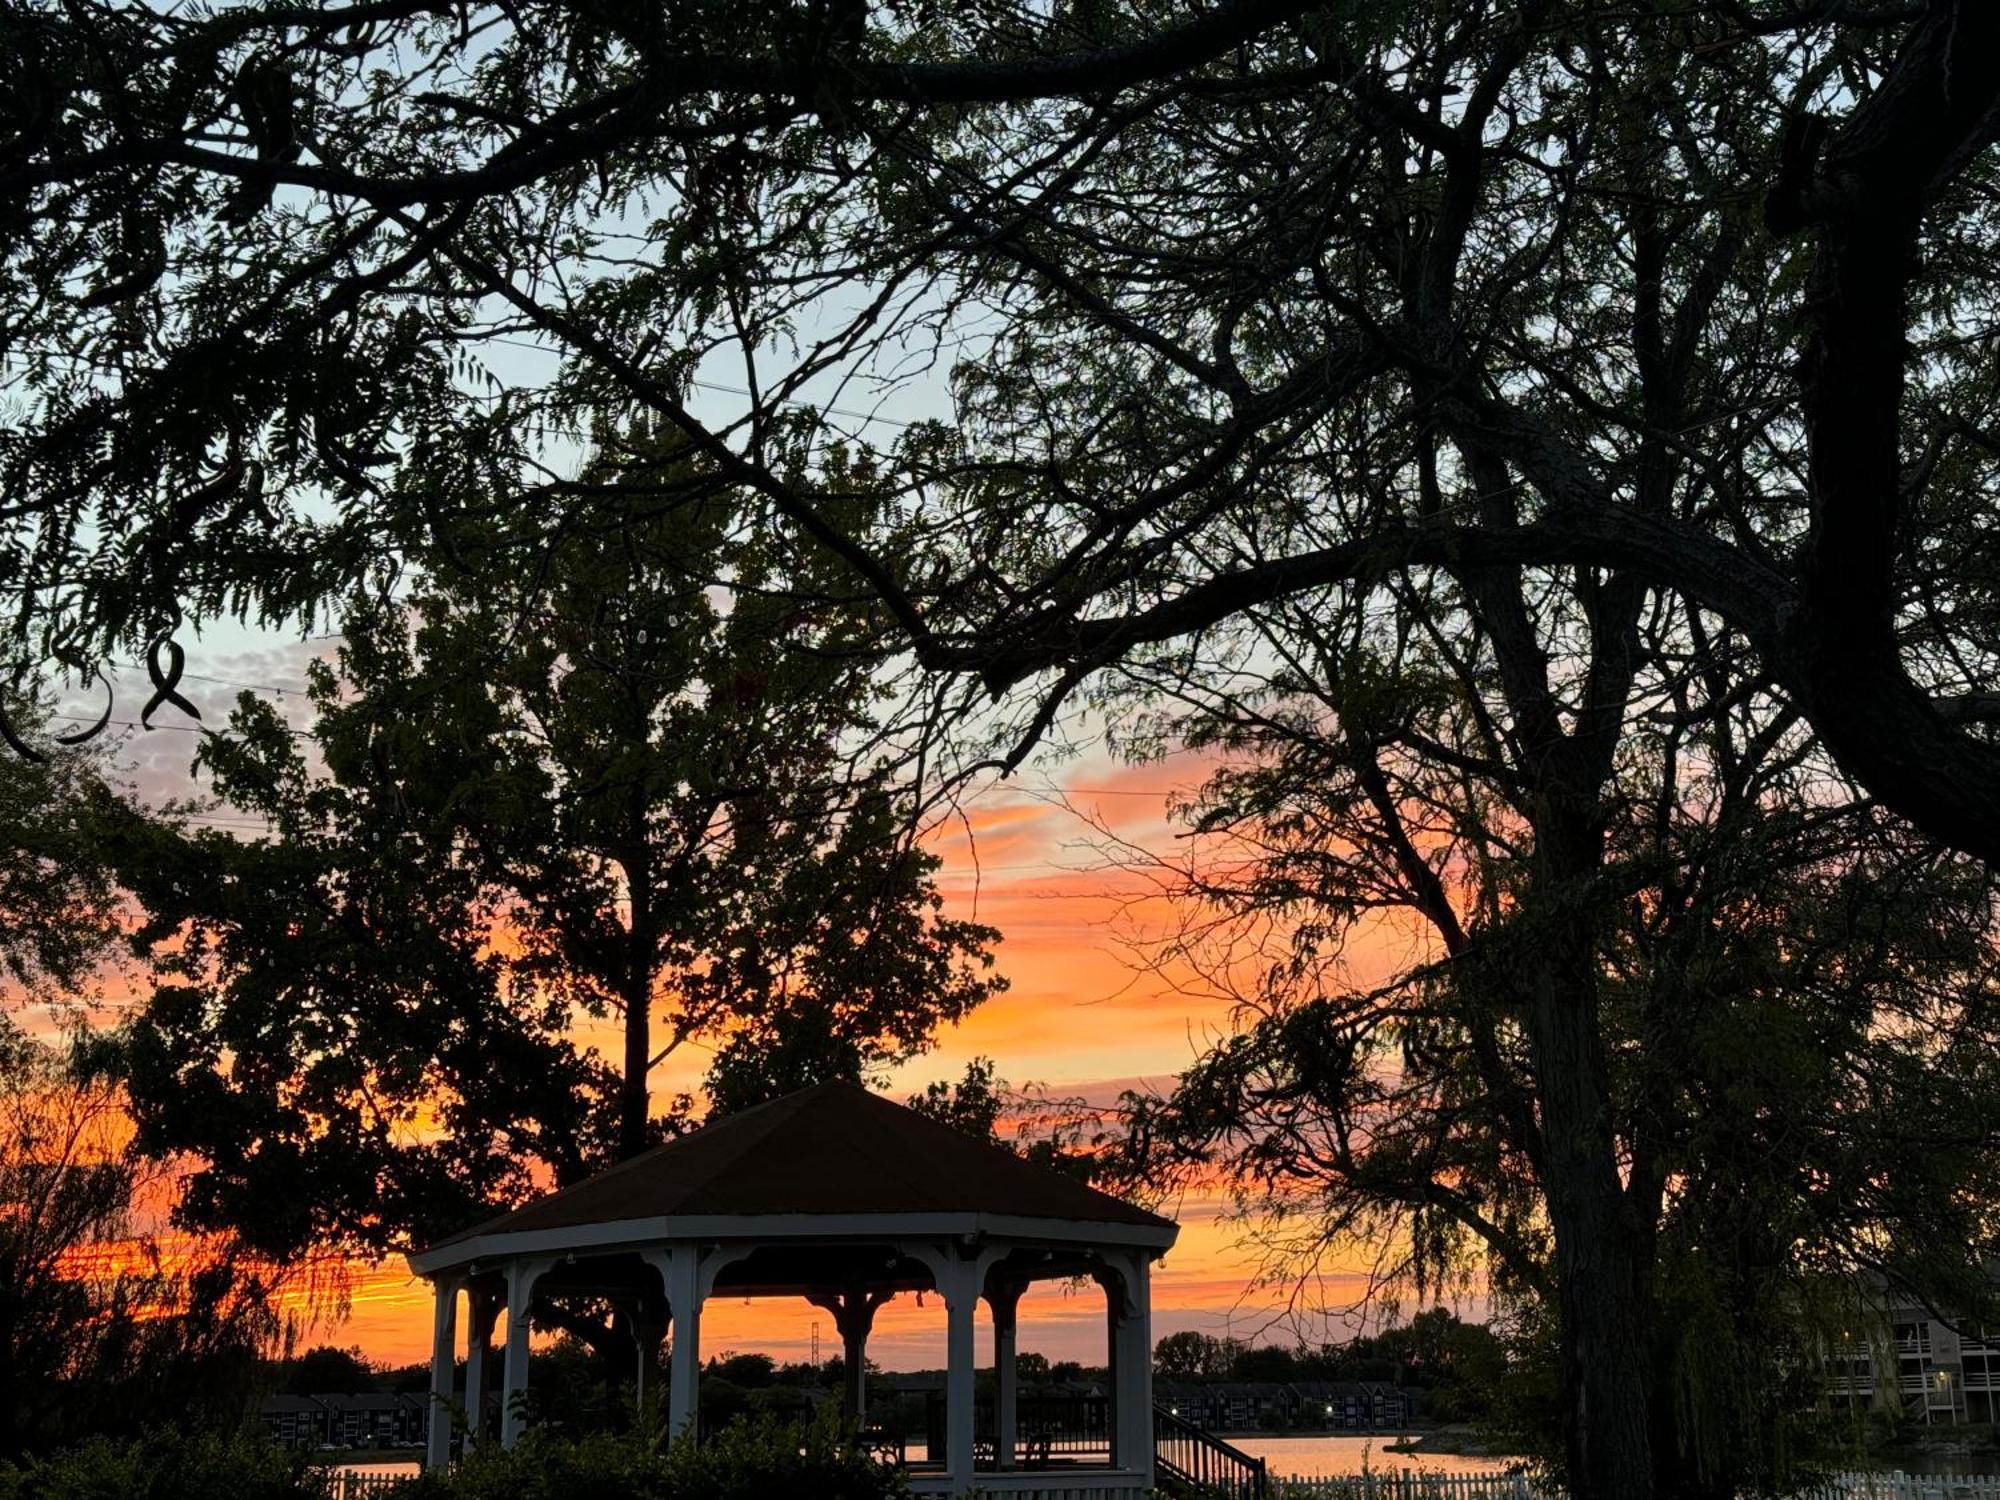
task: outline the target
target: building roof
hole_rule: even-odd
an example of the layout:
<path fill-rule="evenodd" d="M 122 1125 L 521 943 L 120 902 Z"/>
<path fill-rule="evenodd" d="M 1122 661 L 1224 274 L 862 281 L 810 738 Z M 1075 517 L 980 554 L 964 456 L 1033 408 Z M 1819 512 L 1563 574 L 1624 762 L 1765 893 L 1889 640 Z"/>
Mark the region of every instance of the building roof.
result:
<path fill-rule="evenodd" d="M 403 1393 L 376 1391 L 355 1393 L 317 1393 L 311 1398 L 334 1411 L 357 1411 L 372 1412 L 395 1409 L 411 1403 Z"/>
<path fill-rule="evenodd" d="M 300 1412 L 313 1413 L 324 1413 L 327 1409 L 320 1399 L 311 1396 L 286 1393 L 264 1397 L 259 1410 L 266 1414 L 275 1415 Z"/>
<path fill-rule="evenodd" d="M 848 1082 L 817 1085 L 730 1116 L 438 1243 L 433 1251 L 474 1238 L 663 1217 L 795 1215 L 899 1215 L 964 1212 L 1171 1229 L 1172 1222 Z"/>

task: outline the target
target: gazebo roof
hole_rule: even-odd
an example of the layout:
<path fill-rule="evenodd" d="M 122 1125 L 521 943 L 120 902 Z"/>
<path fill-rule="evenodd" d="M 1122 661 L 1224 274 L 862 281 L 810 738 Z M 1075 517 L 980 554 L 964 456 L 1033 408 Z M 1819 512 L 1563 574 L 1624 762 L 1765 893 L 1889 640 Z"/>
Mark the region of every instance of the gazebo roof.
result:
<path fill-rule="evenodd" d="M 814 1086 L 723 1119 L 440 1242 L 422 1255 L 424 1260 L 465 1241 L 650 1220 L 712 1220 L 790 1216 L 823 1216 L 851 1222 L 858 1216 L 980 1215 L 1173 1231 L 1172 1222 L 856 1086 L 837 1082 Z"/>

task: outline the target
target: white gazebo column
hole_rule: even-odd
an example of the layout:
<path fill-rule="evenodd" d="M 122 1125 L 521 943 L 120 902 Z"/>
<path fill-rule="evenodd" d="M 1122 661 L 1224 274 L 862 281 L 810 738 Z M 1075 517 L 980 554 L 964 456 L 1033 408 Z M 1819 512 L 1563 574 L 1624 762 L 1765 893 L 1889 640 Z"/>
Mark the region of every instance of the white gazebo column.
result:
<path fill-rule="evenodd" d="M 911 1241 L 901 1243 L 901 1251 L 930 1268 L 934 1285 L 947 1307 L 946 1436 L 945 1468 L 956 1495 L 971 1489 L 975 1473 L 975 1420 L 976 1312 L 988 1270 L 1004 1255 L 1004 1247 L 992 1246 L 965 1260 L 950 1246 Z"/>
<path fill-rule="evenodd" d="M 946 1302 L 948 1322 L 946 1393 L 946 1464 L 951 1480 L 963 1490 L 969 1488 L 974 1477 L 976 1336 L 975 1322 L 979 1293 L 974 1267 L 962 1265 L 953 1268 L 955 1274 L 939 1278 L 938 1290 Z"/>
<path fill-rule="evenodd" d="M 524 1430 L 526 1418 L 521 1403 L 528 1388 L 530 1345 L 530 1309 L 535 1284 L 551 1264 L 548 1260 L 520 1258 L 510 1262 L 507 1269 L 507 1335 L 503 1363 L 502 1386 L 501 1442 L 503 1447 L 514 1447 Z"/>
<path fill-rule="evenodd" d="M 466 1362 L 465 1401 L 468 1439 L 479 1437 L 484 1427 L 487 1364 L 493 1329 L 500 1310 L 499 1301 L 488 1291 L 475 1290 L 468 1283 L 469 1324 Z"/>
<path fill-rule="evenodd" d="M 844 1391 L 843 1415 L 856 1431 L 864 1425 L 866 1414 L 866 1346 L 876 1312 L 894 1297 L 893 1291 L 869 1291 L 864 1283 L 856 1282 L 841 1290 L 817 1287 L 806 1294 L 808 1301 L 830 1313 L 842 1338 Z"/>
<path fill-rule="evenodd" d="M 672 1340 L 669 1403 L 669 1429 L 676 1436 L 697 1423 L 699 1404 L 701 1292 L 694 1250 L 690 1246 L 676 1255 L 670 1293 Z"/>
<path fill-rule="evenodd" d="M 695 1423 L 698 1416 L 700 1360 L 700 1314 L 706 1291 L 699 1248 L 692 1244 L 679 1244 L 644 1252 L 644 1259 L 660 1273 L 667 1301 L 672 1338 L 668 1388 L 668 1433 L 676 1437 Z"/>
<path fill-rule="evenodd" d="M 995 1464 L 998 1469 L 1011 1470 L 1016 1462 L 1018 1397 L 1017 1316 L 1018 1302 L 1025 1288 L 1016 1285 L 988 1288 L 987 1299 L 992 1319 L 995 1380 Z"/>
<path fill-rule="evenodd" d="M 453 1428 L 452 1405 L 456 1350 L 456 1302 L 461 1283 L 458 1277 L 439 1276 L 434 1283 L 435 1307 L 425 1464 L 427 1470 L 440 1471 L 449 1466 Z"/>
<path fill-rule="evenodd" d="M 1113 1464 L 1121 1470 L 1151 1473 L 1153 1459 L 1152 1371 L 1151 1367 L 1149 1259 L 1142 1251 L 1110 1260 L 1116 1274 L 1106 1280 L 1110 1363 L 1113 1387 L 1111 1406 Z"/>

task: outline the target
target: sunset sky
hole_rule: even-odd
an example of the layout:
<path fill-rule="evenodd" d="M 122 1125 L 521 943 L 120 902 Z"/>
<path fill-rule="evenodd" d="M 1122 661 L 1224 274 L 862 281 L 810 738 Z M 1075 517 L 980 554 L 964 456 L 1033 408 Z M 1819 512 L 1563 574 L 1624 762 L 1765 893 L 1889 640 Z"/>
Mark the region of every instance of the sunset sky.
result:
<path fill-rule="evenodd" d="M 1167 798 L 1197 785 L 1202 768 L 1191 761 L 1124 767 L 1102 753 L 1084 753 L 1052 771 L 1030 767 L 1012 782 L 982 790 L 935 839 L 950 907 L 1001 929 L 1000 966 L 1012 988 L 940 1036 L 938 1048 L 901 1069 L 892 1092 L 900 1098 L 937 1079 L 957 1077 L 971 1058 L 991 1057 L 1007 1081 L 1104 1102 L 1136 1082 L 1165 1082 L 1229 1021 L 1229 1005 L 1185 965 L 1151 963 L 1157 941 L 1175 923 L 1175 908 L 1159 894 L 1158 876 L 1134 865 L 1137 849 L 1171 855 L 1176 841 Z M 1254 1262 L 1214 1200 L 1173 1205 L 1182 1228 L 1179 1244 L 1154 1271 L 1154 1336 L 1188 1328 L 1252 1339 L 1341 1338 L 1355 1330 L 1346 1320 L 1280 1319 L 1281 1293 L 1249 1286 Z M 430 1333 L 429 1290 L 398 1261 L 355 1268 L 351 1309 L 344 1322 L 311 1329 L 309 1341 L 359 1345 L 371 1358 L 400 1364 L 427 1357 Z M 188 692 L 211 725 L 224 717 L 239 684 L 258 687 L 303 718 L 303 661 L 333 648 L 330 642 L 278 644 L 224 638 L 190 652 Z M 715 1302 L 704 1312 L 704 1350 L 761 1349 L 781 1359 L 805 1357 L 817 1322 L 823 1354 L 838 1347 L 830 1322 L 805 1302 Z M 1034 1289 L 1021 1304 L 1021 1349 L 1097 1363 L 1105 1358 L 1102 1296 L 1050 1284 Z M 881 1312 L 870 1355 L 889 1369 L 942 1364 L 945 1314 L 937 1299 L 902 1297 Z M 196 740 L 188 733 L 157 729 L 124 739 L 119 755 L 145 794 L 183 799 L 203 791 L 187 774 Z M 1350 952 L 1354 980 L 1365 984 L 1408 959 L 1407 944 L 1379 930 Z M 1350 1302 L 1360 1291 L 1366 1250 L 1356 1247 L 1353 1269 L 1314 1288 L 1318 1305 Z M 693 1052 L 654 1077 L 659 1091 L 694 1085 L 707 1059 Z M 218 808 L 212 819 L 230 827 L 239 816 Z"/>

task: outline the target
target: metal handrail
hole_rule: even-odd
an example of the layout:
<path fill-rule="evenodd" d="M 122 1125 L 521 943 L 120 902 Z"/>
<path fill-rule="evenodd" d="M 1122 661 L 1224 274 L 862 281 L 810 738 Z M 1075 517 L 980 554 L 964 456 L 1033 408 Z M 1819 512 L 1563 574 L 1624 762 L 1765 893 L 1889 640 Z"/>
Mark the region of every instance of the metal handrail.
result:
<path fill-rule="evenodd" d="M 1154 1409 L 1155 1469 L 1165 1485 L 1188 1495 L 1225 1500 L 1265 1500 L 1269 1481 L 1265 1463 L 1157 1404 Z"/>

